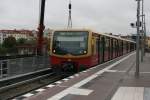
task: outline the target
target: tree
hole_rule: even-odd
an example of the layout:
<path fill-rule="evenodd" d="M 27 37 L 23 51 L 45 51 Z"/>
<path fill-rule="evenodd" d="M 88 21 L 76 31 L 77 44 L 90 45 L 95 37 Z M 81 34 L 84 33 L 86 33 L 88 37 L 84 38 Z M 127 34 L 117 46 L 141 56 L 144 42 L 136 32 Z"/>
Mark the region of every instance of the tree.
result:
<path fill-rule="evenodd" d="M 27 39 L 26 44 L 32 45 L 35 45 L 36 47 L 37 43 L 37 39 L 35 38 L 29 40 L 28 41 Z"/>
<path fill-rule="evenodd" d="M 5 40 L 3 42 L 2 46 L 6 48 L 11 48 L 16 46 L 16 39 L 14 37 L 10 36 L 11 37 L 5 38 Z"/>
<path fill-rule="evenodd" d="M 17 43 L 15 38 L 11 36 L 7 38 L 5 38 L 5 40 L 3 42 L 2 47 L 7 49 L 7 52 L 10 53 L 16 53 L 17 52 L 16 45 Z"/>
<path fill-rule="evenodd" d="M 28 39 L 23 38 L 19 38 L 17 41 L 17 44 L 20 45 L 25 44 L 27 40 Z"/>

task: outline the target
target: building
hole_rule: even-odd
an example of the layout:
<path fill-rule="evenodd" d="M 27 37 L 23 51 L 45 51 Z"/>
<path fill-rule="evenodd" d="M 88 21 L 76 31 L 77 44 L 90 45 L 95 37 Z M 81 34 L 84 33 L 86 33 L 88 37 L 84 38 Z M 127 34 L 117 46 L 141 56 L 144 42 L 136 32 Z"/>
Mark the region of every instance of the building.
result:
<path fill-rule="evenodd" d="M 36 48 L 37 50 L 36 45 L 24 44 L 25 45 L 21 45 L 17 46 L 18 52 L 18 54 L 22 54 L 20 55 L 27 54 L 36 54 Z"/>
<path fill-rule="evenodd" d="M 146 45 L 150 50 L 150 37 L 147 37 L 146 40 Z"/>
<path fill-rule="evenodd" d="M 2 42 L 6 39 L 4 38 L 7 38 L 11 36 L 15 38 L 17 40 L 20 38 L 29 39 L 27 40 L 34 38 L 34 36 L 33 31 L 27 30 L 0 30 L 0 43 L 4 43 Z"/>
<path fill-rule="evenodd" d="M 49 29 L 45 29 L 44 32 L 44 37 L 48 38 L 49 39 L 50 39 L 52 34 L 53 30 L 48 28 Z"/>

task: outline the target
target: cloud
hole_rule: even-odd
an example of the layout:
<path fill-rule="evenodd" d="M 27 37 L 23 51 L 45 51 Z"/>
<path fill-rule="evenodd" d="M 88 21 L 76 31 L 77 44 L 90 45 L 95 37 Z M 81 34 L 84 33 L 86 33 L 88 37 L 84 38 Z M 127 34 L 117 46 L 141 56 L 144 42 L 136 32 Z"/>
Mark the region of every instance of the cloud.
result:
<path fill-rule="evenodd" d="M 111 32 L 115 34 L 124 34 L 135 33 L 137 29 L 133 29 L 130 27 L 130 23 L 136 21 L 136 9 L 137 5 L 135 0 L 72 0 L 72 13 L 73 27 L 82 28 L 90 28 L 97 31 L 102 32 Z M 33 29 L 37 29 L 38 25 L 39 15 L 39 0 L 1 0 L 0 3 L 0 29 L 4 29 L 15 28 L 20 29 L 18 28 Z M 69 0 L 46 0 L 45 17 L 45 24 L 46 28 L 66 28 L 67 26 L 68 14 L 68 4 Z M 146 14 L 147 30 L 149 26 L 150 26 L 148 22 L 149 21 L 148 17 L 150 14 L 150 10 L 149 5 L 150 1 L 146 0 L 144 4 L 145 4 L 145 12 Z"/>

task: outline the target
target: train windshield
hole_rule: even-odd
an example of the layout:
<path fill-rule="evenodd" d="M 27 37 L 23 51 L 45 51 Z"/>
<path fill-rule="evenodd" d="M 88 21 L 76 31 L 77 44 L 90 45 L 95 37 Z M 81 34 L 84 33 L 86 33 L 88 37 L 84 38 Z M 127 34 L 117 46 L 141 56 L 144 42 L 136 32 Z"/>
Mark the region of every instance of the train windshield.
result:
<path fill-rule="evenodd" d="M 61 55 L 71 54 L 72 55 L 82 55 L 87 53 L 88 43 L 88 32 L 86 31 L 56 31 L 54 32 L 53 43 L 53 53 Z"/>

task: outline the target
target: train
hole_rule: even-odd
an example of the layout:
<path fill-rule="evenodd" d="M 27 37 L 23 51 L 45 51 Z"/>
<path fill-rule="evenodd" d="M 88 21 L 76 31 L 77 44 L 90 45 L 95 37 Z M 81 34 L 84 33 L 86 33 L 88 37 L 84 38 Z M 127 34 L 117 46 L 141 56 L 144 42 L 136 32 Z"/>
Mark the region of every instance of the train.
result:
<path fill-rule="evenodd" d="M 125 39 L 111 35 L 109 35 L 107 34 L 94 32 L 88 29 L 65 29 L 61 30 L 55 30 L 52 34 L 51 45 L 50 54 L 51 68 L 52 68 L 54 72 L 58 73 L 63 72 L 76 72 L 87 69 L 102 63 L 109 61 L 126 54 L 131 52 L 135 50 L 135 46 L 136 46 L 134 41 Z"/>

